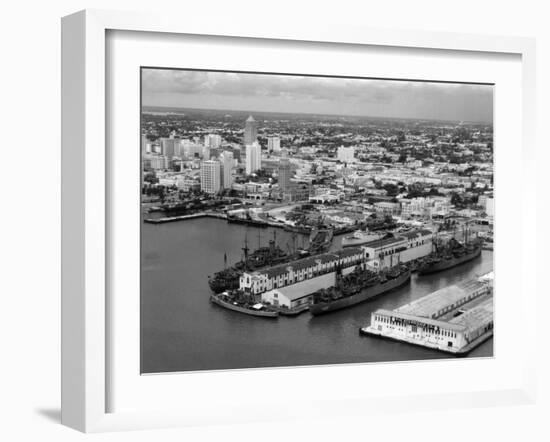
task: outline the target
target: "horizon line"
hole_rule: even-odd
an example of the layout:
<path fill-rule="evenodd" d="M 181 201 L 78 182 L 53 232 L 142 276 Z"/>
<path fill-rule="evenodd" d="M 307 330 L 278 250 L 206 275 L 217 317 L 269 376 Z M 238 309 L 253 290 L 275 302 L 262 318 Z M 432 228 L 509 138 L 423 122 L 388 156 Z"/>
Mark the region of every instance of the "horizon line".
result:
<path fill-rule="evenodd" d="M 432 118 L 406 117 L 395 117 L 379 116 L 365 115 L 343 114 L 328 114 L 324 113 L 302 112 L 267 111 L 263 111 L 246 109 L 235 109 L 213 108 L 194 108 L 175 106 L 147 105 L 141 104 L 141 112 L 143 115 L 145 108 L 179 109 L 184 110 L 195 110 L 233 112 L 256 113 L 294 115 L 326 116 L 333 117 L 343 117 L 366 118 L 380 119 L 399 120 L 412 120 L 425 121 L 448 122 L 471 123 L 493 125 L 493 121 L 471 120 L 452 120 Z"/>

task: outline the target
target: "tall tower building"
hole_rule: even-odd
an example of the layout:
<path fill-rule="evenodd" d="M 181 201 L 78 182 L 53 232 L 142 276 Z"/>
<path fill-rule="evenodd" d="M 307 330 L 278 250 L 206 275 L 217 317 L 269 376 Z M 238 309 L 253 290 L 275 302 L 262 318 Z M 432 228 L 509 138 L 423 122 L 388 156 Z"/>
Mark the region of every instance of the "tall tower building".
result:
<path fill-rule="evenodd" d="M 249 116 L 245 123 L 244 136 L 244 144 L 246 145 L 250 145 L 257 141 L 257 123 L 255 119 L 251 116 Z"/>
<path fill-rule="evenodd" d="M 287 192 L 290 188 L 291 168 L 290 163 L 288 158 L 281 158 L 279 162 L 278 171 L 278 179 L 279 187 L 283 192 Z"/>
<path fill-rule="evenodd" d="M 221 188 L 227 189 L 231 188 L 233 182 L 232 171 L 234 163 L 233 152 L 225 151 L 220 154 L 219 159 L 220 157 Z"/>
<path fill-rule="evenodd" d="M 268 152 L 278 152 L 281 150 L 280 145 L 280 138 L 277 136 L 267 137 L 267 148 Z"/>
<path fill-rule="evenodd" d="M 246 174 L 249 175 L 257 170 L 261 169 L 261 147 L 257 141 L 251 144 L 246 145 L 246 159 L 245 164 Z"/>
<path fill-rule="evenodd" d="M 202 191 L 210 194 L 214 194 L 218 193 L 221 189 L 221 184 L 220 180 L 221 176 L 220 167 L 220 162 L 213 160 L 202 161 L 200 170 L 201 188 Z"/>

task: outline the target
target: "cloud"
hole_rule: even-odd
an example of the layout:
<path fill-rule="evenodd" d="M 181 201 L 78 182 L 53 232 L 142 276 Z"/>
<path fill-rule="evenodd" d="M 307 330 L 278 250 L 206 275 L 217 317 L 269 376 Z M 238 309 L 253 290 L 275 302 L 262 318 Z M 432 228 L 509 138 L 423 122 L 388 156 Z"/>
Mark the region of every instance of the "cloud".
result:
<path fill-rule="evenodd" d="M 245 105 L 258 110 L 278 110 L 282 108 L 293 109 L 298 112 L 315 112 L 332 113 L 336 111 L 386 116 L 415 117 L 415 110 L 418 118 L 449 118 L 467 120 L 492 120 L 492 97 L 493 91 L 492 86 L 387 80 L 359 79 L 262 74 L 156 69 L 144 69 L 142 77 L 142 89 L 145 103 L 161 105 L 163 100 L 169 105 L 174 105 L 174 101 L 182 100 L 181 107 L 193 107 L 189 103 L 214 101 L 221 108 L 242 109 Z M 265 109 L 256 109 L 262 102 Z"/>

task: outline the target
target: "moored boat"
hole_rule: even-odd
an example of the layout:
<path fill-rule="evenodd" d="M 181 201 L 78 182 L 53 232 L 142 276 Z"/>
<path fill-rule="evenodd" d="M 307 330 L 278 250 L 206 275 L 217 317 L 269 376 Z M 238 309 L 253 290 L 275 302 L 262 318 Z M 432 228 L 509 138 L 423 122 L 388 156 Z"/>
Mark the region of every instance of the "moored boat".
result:
<path fill-rule="evenodd" d="M 239 279 L 242 274 L 242 271 L 239 271 L 233 267 L 229 267 L 217 272 L 211 277 L 209 275 L 208 282 L 211 290 L 215 293 L 220 293 L 226 290 L 237 289 L 239 286 Z"/>
<path fill-rule="evenodd" d="M 260 303 L 250 303 L 240 300 L 230 292 L 223 292 L 219 294 L 212 294 L 210 297 L 211 302 L 217 305 L 230 310 L 248 315 L 261 317 L 276 318 L 280 313 L 276 311 L 268 310 L 264 304 Z"/>
<path fill-rule="evenodd" d="M 249 252 L 248 242 L 246 238 L 243 249 L 244 258 L 240 261 L 230 267 L 226 267 L 216 273 L 208 279 L 209 287 L 216 293 L 220 293 L 225 290 L 237 289 L 239 286 L 239 279 L 244 270 L 252 270 L 269 265 L 275 265 L 289 260 L 293 257 L 288 254 L 276 244 L 276 235 L 274 232 L 274 237 L 269 242 L 269 246 L 262 246 L 250 253 Z M 227 264 L 227 258 L 224 254 L 224 263 Z"/>
<path fill-rule="evenodd" d="M 355 270 L 350 274 L 345 276 L 337 276 L 337 285 L 328 289 L 324 289 L 314 294 L 314 300 L 309 309 L 312 315 L 319 315 L 346 308 L 356 305 L 397 288 L 409 282 L 411 277 L 411 273 L 409 268 L 403 265 L 397 265 L 386 271 L 380 273 L 368 270 L 361 266 L 357 266 Z"/>
<path fill-rule="evenodd" d="M 310 234 L 309 245 L 308 251 L 313 254 L 320 253 L 327 251 L 331 247 L 334 232 L 333 229 L 325 229 L 313 228 Z"/>
<path fill-rule="evenodd" d="M 417 268 L 419 275 L 425 275 L 446 270 L 473 260 L 481 255 L 482 247 L 482 241 L 475 241 L 465 245 L 461 244 L 454 240 L 450 247 L 443 251 L 437 251 L 428 256 Z"/>

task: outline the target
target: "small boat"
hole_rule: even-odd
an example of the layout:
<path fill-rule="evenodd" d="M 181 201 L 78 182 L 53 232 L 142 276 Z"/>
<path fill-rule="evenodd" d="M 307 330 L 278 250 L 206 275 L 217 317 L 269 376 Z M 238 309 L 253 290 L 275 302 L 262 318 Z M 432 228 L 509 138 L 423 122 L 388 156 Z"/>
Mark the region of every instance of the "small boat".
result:
<path fill-rule="evenodd" d="M 226 309 L 249 315 L 253 316 L 273 318 L 278 317 L 279 313 L 278 311 L 274 311 L 268 310 L 264 304 L 258 303 L 249 304 L 245 302 L 239 302 L 234 295 L 228 292 L 224 292 L 220 294 L 212 294 L 210 297 L 211 302 Z"/>

